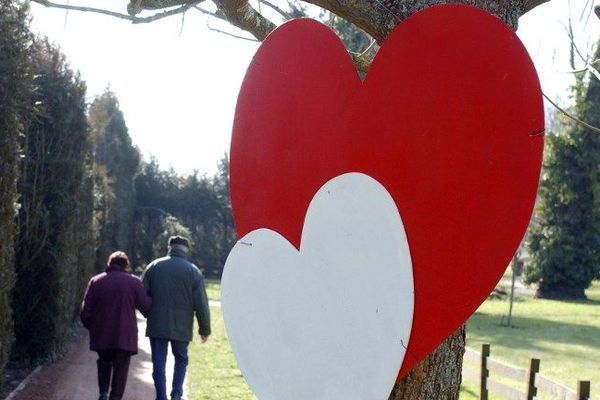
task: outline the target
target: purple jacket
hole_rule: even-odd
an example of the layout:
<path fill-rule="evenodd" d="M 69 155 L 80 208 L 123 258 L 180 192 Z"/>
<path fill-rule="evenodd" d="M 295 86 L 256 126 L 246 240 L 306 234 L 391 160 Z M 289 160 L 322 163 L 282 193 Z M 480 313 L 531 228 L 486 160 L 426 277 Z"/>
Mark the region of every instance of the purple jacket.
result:
<path fill-rule="evenodd" d="M 127 350 L 134 354 L 138 352 L 137 341 L 137 321 L 135 310 L 137 309 L 144 313 L 149 310 L 151 303 L 139 278 L 130 274 L 121 268 L 114 266 L 108 266 L 104 272 L 91 278 L 81 305 L 80 316 L 82 323 L 90 331 L 90 350 L 118 349 Z"/>

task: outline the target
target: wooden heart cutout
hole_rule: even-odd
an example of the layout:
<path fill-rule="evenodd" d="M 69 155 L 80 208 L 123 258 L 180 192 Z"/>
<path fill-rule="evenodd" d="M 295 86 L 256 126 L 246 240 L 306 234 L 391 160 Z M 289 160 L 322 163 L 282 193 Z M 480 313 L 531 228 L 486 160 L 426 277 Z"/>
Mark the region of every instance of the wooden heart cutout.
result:
<path fill-rule="evenodd" d="M 239 240 L 228 257 L 222 279 L 223 314 L 231 346 L 240 368 L 253 391 L 262 400 L 343 399 L 347 400 L 386 399 L 394 385 L 399 367 L 405 355 L 405 348 L 397 344 L 408 343 L 412 323 L 414 304 L 412 265 L 407 239 L 398 210 L 389 193 L 375 180 L 363 174 L 349 173 L 334 178 L 325 184 L 315 195 L 309 206 L 303 226 L 301 245 L 298 250 L 277 233 L 268 229 L 252 231 Z M 366 268 L 372 272 L 367 286 L 363 281 Z"/>
<path fill-rule="evenodd" d="M 246 74 L 236 108 L 231 151 L 231 190 L 234 216 L 239 237 L 264 227 L 276 232 L 299 249 L 305 216 L 313 196 L 331 179 L 352 171 L 365 174 L 379 182 L 391 195 L 399 211 L 408 238 L 414 277 L 414 314 L 411 335 L 398 377 L 403 376 L 461 325 L 487 297 L 506 268 L 527 227 L 535 199 L 542 158 L 544 123 L 541 90 L 535 69 L 523 45 L 511 29 L 493 15 L 472 6 L 456 5 L 433 6 L 411 16 L 395 29 L 382 46 L 364 82 L 360 80 L 342 43 L 330 29 L 312 20 L 294 20 L 278 28 L 261 45 Z M 370 283 L 369 265 L 364 268 L 364 286 Z"/>

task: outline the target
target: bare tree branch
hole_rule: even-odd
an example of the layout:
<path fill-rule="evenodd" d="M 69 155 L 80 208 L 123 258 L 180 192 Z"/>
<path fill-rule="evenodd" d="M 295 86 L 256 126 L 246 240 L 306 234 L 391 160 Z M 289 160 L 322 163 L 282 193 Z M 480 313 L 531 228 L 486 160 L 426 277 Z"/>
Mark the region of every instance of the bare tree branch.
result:
<path fill-rule="evenodd" d="M 244 36 L 233 34 L 235 33 L 228 32 L 215 28 L 211 27 L 207 22 L 207 28 L 212 31 L 216 32 L 239 39 L 248 41 L 259 42 L 259 40 L 255 38 L 244 37 Z"/>
<path fill-rule="evenodd" d="M 135 24 L 152 22 L 157 20 L 182 13 L 188 10 L 204 0 L 197 1 L 177 8 L 172 10 L 162 12 L 146 17 L 138 17 L 130 15 L 99 8 L 79 6 L 74 6 L 66 4 L 54 3 L 48 0 L 30 0 L 46 7 L 78 11 L 97 13 L 130 21 Z"/>
<path fill-rule="evenodd" d="M 594 7 L 593 5 L 593 1 L 587 0 L 586 1 L 586 3 L 582 10 L 579 20 L 579 22 L 582 22 L 585 18 L 586 20 L 585 24 L 586 26 L 590 16 L 593 11 Z M 586 11 L 587 9 L 587 17 L 585 17 Z"/>
<path fill-rule="evenodd" d="M 241 29 L 249 32 L 261 41 L 265 39 L 267 35 L 275 29 L 276 25 L 261 14 L 250 5 L 247 0 L 214 0 L 215 3 L 220 12 L 224 14 L 228 22 Z"/>
<path fill-rule="evenodd" d="M 259 4 L 260 3 L 264 4 L 275 11 L 279 14 L 285 19 L 287 20 L 292 19 L 292 16 L 288 13 L 269 1 L 265 0 L 259 0 Z"/>
<path fill-rule="evenodd" d="M 544 92 L 543 94 L 544 98 L 551 104 L 559 111 L 563 114 L 570 119 L 583 126 L 597 133 L 600 133 L 600 128 L 598 128 L 587 123 L 577 118 L 562 108 L 548 97 Z"/>
<path fill-rule="evenodd" d="M 363 52 L 359 53 L 349 52 L 355 67 L 360 73 L 366 74 L 368 71 L 379 48 L 375 40 L 374 39 L 371 43 Z"/>
<path fill-rule="evenodd" d="M 571 58 L 570 60 L 571 66 L 574 70 L 575 69 L 574 64 L 574 52 L 576 52 L 579 57 L 584 63 L 588 64 L 588 59 L 582 55 L 575 42 L 575 40 L 572 25 L 571 18 L 569 17 L 568 23 L 568 27 L 563 25 L 563 27 L 566 31 L 570 41 L 571 51 Z"/>
<path fill-rule="evenodd" d="M 569 71 L 573 73 L 578 73 L 588 71 L 598 79 L 600 80 L 600 73 L 593 65 L 600 61 L 598 59 L 588 63 L 588 57 L 584 57 L 583 55 L 576 45 L 573 31 L 572 27 L 571 18 L 567 21 L 569 22 L 568 27 L 563 26 L 567 33 L 570 41 L 570 62 L 572 70 L 573 71 Z M 579 57 L 585 64 L 582 69 L 575 69 L 575 63 L 574 56 L 575 52 Z"/>
<path fill-rule="evenodd" d="M 226 16 L 221 13 L 217 12 L 213 12 L 202 8 L 198 6 L 194 6 L 194 8 L 204 14 L 217 18 L 222 20 L 227 21 Z"/>
<path fill-rule="evenodd" d="M 127 6 L 128 12 L 131 15 L 135 15 L 139 14 L 142 10 L 157 10 L 166 9 L 170 8 L 189 4 L 191 0 L 131 0 Z M 202 0 L 197 2 L 202 2 L 206 0 Z"/>
<path fill-rule="evenodd" d="M 185 20 L 186 12 L 187 10 L 182 13 L 181 25 L 179 33 L 179 36 L 181 36 L 183 32 L 185 24 Z"/>
<path fill-rule="evenodd" d="M 596 68 L 595 68 L 590 64 L 586 64 L 585 69 L 591 73 L 593 75 L 599 80 L 600 80 L 600 74 Z"/>
<path fill-rule="evenodd" d="M 434 4 L 447 2 L 447 0 L 413 1 L 408 0 L 303 0 L 304 2 L 318 6 L 347 20 L 366 32 L 381 44 L 398 23 L 421 9 Z M 129 0 L 128 15 L 100 8 L 72 6 L 65 4 L 52 3 L 51 0 L 30 0 L 43 5 L 71 10 L 94 12 L 128 20 L 134 23 L 148 23 L 172 15 L 181 13 L 207 0 Z M 204 9 L 198 9 L 204 13 L 225 20 L 233 25 L 254 35 L 257 39 L 262 40 L 277 26 L 249 4 L 248 0 L 213 0 L 219 12 L 214 13 Z M 494 14 L 516 29 L 519 16 L 549 0 L 455 0 L 461 3 L 465 3 L 480 7 Z M 291 15 L 278 6 L 271 0 L 257 0 L 259 5 L 264 4 L 287 20 Z M 177 8 L 147 17 L 135 17 L 143 10 L 169 9 L 173 7 Z"/>
<path fill-rule="evenodd" d="M 563 71 L 557 71 L 563 73 L 574 74 L 583 73 L 587 71 L 591 72 L 589 69 L 590 66 L 595 71 L 597 72 L 592 72 L 594 75 L 598 75 L 597 69 L 594 68 L 594 65 L 598 64 L 600 62 L 600 58 L 595 60 L 587 64 L 583 67 L 579 69 L 575 69 Z"/>

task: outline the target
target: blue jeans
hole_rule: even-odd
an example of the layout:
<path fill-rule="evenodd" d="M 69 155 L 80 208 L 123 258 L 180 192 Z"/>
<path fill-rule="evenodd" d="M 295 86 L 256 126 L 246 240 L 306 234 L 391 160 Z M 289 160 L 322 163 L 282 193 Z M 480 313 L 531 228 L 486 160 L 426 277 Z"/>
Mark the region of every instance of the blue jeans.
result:
<path fill-rule="evenodd" d="M 171 397 L 183 396 L 183 387 L 188 361 L 188 342 L 177 341 L 173 340 L 157 338 L 150 338 L 153 367 L 153 377 L 156 394 L 156 400 L 167 400 L 166 389 L 166 373 L 165 369 L 168 349 L 168 344 L 171 343 L 171 348 L 175 361 L 173 375 Z"/>

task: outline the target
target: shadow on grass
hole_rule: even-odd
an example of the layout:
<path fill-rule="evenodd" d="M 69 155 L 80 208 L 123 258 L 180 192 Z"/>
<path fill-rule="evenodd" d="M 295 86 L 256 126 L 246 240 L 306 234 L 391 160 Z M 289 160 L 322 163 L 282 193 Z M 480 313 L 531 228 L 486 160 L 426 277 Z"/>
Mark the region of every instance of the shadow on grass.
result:
<path fill-rule="evenodd" d="M 495 344 L 514 349 L 532 349 L 545 350 L 539 341 L 578 345 L 600 349 L 600 327 L 587 324 L 576 324 L 537 318 L 513 316 L 512 322 L 514 326 L 510 327 L 501 325 L 501 318 L 496 314 L 488 314 L 481 312 L 476 312 L 469 320 L 467 324 L 469 330 L 478 336 L 488 336 L 493 338 Z M 585 304 L 597 304 L 593 303 L 586 302 Z"/>
<path fill-rule="evenodd" d="M 578 300 L 557 300 L 567 304 L 584 305 L 600 305 L 600 300 L 592 299 L 582 299 Z"/>

